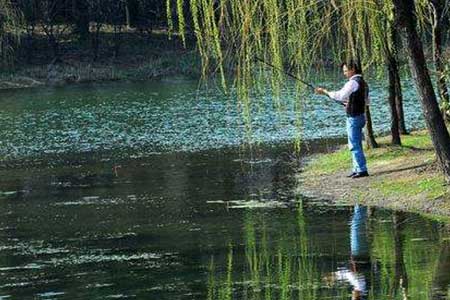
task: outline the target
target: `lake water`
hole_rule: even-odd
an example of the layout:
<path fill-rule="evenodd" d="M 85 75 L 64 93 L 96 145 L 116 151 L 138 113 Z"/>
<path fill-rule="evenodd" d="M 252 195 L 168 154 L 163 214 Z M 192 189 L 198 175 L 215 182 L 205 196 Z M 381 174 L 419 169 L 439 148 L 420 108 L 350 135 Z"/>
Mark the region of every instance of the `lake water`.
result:
<path fill-rule="evenodd" d="M 285 114 L 280 114 L 266 98 L 259 104 L 264 106 L 253 120 L 252 141 L 259 143 L 250 150 L 240 147 L 245 139 L 245 124 L 235 102 L 212 91 L 196 92 L 195 82 L 173 80 L 160 83 L 135 83 L 105 84 L 2 92 L 0 120 L 0 151 L 2 166 L 0 173 L 0 299 L 265 299 L 449 299 L 450 277 L 450 226 L 418 215 L 357 206 L 334 206 L 320 199 L 307 199 L 295 194 L 299 154 L 294 154 L 292 141 L 299 133 L 295 124 L 295 111 L 289 108 L 293 100 L 287 97 Z M 342 108 L 312 97 L 304 102 L 303 138 L 331 138 L 345 135 Z M 373 84 L 374 122 L 378 131 L 388 130 L 388 114 L 382 91 Z M 418 102 L 406 97 L 407 125 L 419 127 L 423 125 Z M 336 142 L 323 140 L 311 147 L 317 150 Z"/>
<path fill-rule="evenodd" d="M 123 162 L 113 170 L 108 162 L 76 166 L 2 170 L 1 190 L 5 191 L 0 200 L 0 299 L 310 299 L 350 299 L 358 293 L 363 297 L 354 299 L 447 299 L 450 281 L 450 226 L 415 215 L 378 209 L 348 206 L 333 206 L 319 199 L 305 199 L 296 195 L 294 175 L 298 165 L 287 155 L 286 148 L 279 147 L 250 156 L 237 152 L 206 151 L 199 153 L 164 154 Z"/>
<path fill-rule="evenodd" d="M 53 161 L 80 154 L 86 156 L 96 156 L 95 160 L 112 157 L 119 158 L 141 157 L 157 153 L 176 151 L 195 151 L 239 146 L 247 142 L 261 144 L 279 144 L 299 138 L 305 140 L 345 136 L 345 115 L 342 107 L 321 96 L 306 94 L 297 99 L 291 86 L 285 86 L 278 105 L 268 96 L 255 98 L 251 107 L 252 121 L 244 120 L 241 107 L 235 97 L 223 95 L 216 88 L 198 90 L 198 82 L 179 79 L 174 79 L 161 82 L 111 83 L 69 86 L 57 88 L 45 88 L 5 91 L 0 91 L 2 109 L 0 113 L 0 160 L 39 161 L 48 157 Z M 373 120 L 375 132 L 389 132 L 389 112 L 386 103 L 386 89 L 376 80 L 371 85 Z M 410 83 L 404 82 L 406 123 L 409 128 L 419 128 L 424 127 L 420 104 Z M 316 84 L 335 87 L 343 83 L 324 79 Z M 247 127 L 251 123 L 251 133 Z M 298 109 L 302 112 L 299 118 Z"/>

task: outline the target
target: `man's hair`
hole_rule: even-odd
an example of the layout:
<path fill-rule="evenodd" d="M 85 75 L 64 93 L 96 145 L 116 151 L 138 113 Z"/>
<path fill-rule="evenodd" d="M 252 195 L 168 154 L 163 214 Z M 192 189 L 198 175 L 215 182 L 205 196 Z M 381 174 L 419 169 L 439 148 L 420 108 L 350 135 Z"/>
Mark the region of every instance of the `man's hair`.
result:
<path fill-rule="evenodd" d="M 344 62 L 341 64 L 341 68 L 345 66 L 347 66 L 348 69 L 354 70 L 356 74 L 361 74 L 362 72 L 361 67 L 359 63 L 353 60 L 349 60 L 348 62 Z"/>

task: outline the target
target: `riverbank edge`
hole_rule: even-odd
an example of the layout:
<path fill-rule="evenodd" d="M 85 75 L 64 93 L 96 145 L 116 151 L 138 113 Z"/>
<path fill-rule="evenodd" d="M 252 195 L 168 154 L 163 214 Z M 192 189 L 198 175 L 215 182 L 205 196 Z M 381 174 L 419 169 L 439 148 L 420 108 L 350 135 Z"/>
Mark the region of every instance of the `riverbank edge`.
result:
<path fill-rule="evenodd" d="M 328 152 L 307 157 L 303 163 L 303 167 L 296 176 L 297 182 L 297 193 L 306 197 L 322 199 L 329 201 L 334 205 L 349 205 L 357 203 L 370 206 L 418 213 L 434 219 L 450 221 L 450 187 L 446 184 L 443 176 L 437 166 L 434 150 L 429 137 L 427 131 L 415 131 L 409 135 L 403 136 L 402 147 L 390 145 L 390 137 L 379 138 L 380 148 L 376 149 L 366 149 L 370 176 L 366 178 L 354 179 L 346 177 L 351 167 L 350 154 L 345 144 Z"/>

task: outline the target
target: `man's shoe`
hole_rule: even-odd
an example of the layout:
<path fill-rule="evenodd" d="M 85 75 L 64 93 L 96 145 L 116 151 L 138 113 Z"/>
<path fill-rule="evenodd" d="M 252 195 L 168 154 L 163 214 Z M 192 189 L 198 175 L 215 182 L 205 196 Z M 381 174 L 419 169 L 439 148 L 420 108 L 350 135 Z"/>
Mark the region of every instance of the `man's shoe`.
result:
<path fill-rule="evenodd" d="M 368 177 L 369 175 L 367 171 L 362 171 L 364 172 L 359 172 L 352 176 L 351 178 L 355 179 L 356 178 Z"/>
<path fill-rule="evenodd" d="M 345 177 L 351 178 L 357 174 L 357 172 L 353 172 L 349 174 Z"/>

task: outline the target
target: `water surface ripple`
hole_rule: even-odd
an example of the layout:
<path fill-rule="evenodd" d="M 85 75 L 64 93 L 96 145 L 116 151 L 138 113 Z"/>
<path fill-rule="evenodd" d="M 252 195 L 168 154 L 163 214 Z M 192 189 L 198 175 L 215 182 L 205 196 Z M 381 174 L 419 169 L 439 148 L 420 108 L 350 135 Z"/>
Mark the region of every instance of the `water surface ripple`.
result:
<path fill-rule="evenodd" d="M 23 90 L 1 91 L 0 132 L 0 156 L 2 160 L 8 160 L 78 153 L 85 154 L 113 152 L 115 157 L 129 158 L 150 155 L 155 152 L 186 151 L 195 151 L 241 145 L 246 142 L 257 143 L 271 143 L 290 142 L 299 137 L 303 139 L 313 139 L 345 136 L 345 120 L 343 108 L 320 97 L 308 94 L 296 99 L 293 94 L 293 88 L 287 85 L 282 92 L 278 107 L 270 96 L 258 97 L 253 100 L 251 122 L 245 121 L 240 106 L 233 95 L 226 96 L 216 89 L 198 89 L 198 82 L 179 79 L 161 82 L 109 83 L 82 85 L 53 88 L 40 88 Z M 375 81 L 371 86 L 372 105 L 374 128 L 379 133 L 389 131 L 389 115 L 385 88 Z M 423 126 L 420 104 L 409 82 L 404 82 L 406 126 L 418 128 Z M 297 102 L 301 102 L 302 117 L 300 129 L 295 108 Z M 339 83 L 323 80 L 320 84 L 337 88 Z M 247 129 L 251 123 L 251 132 Z"/>

